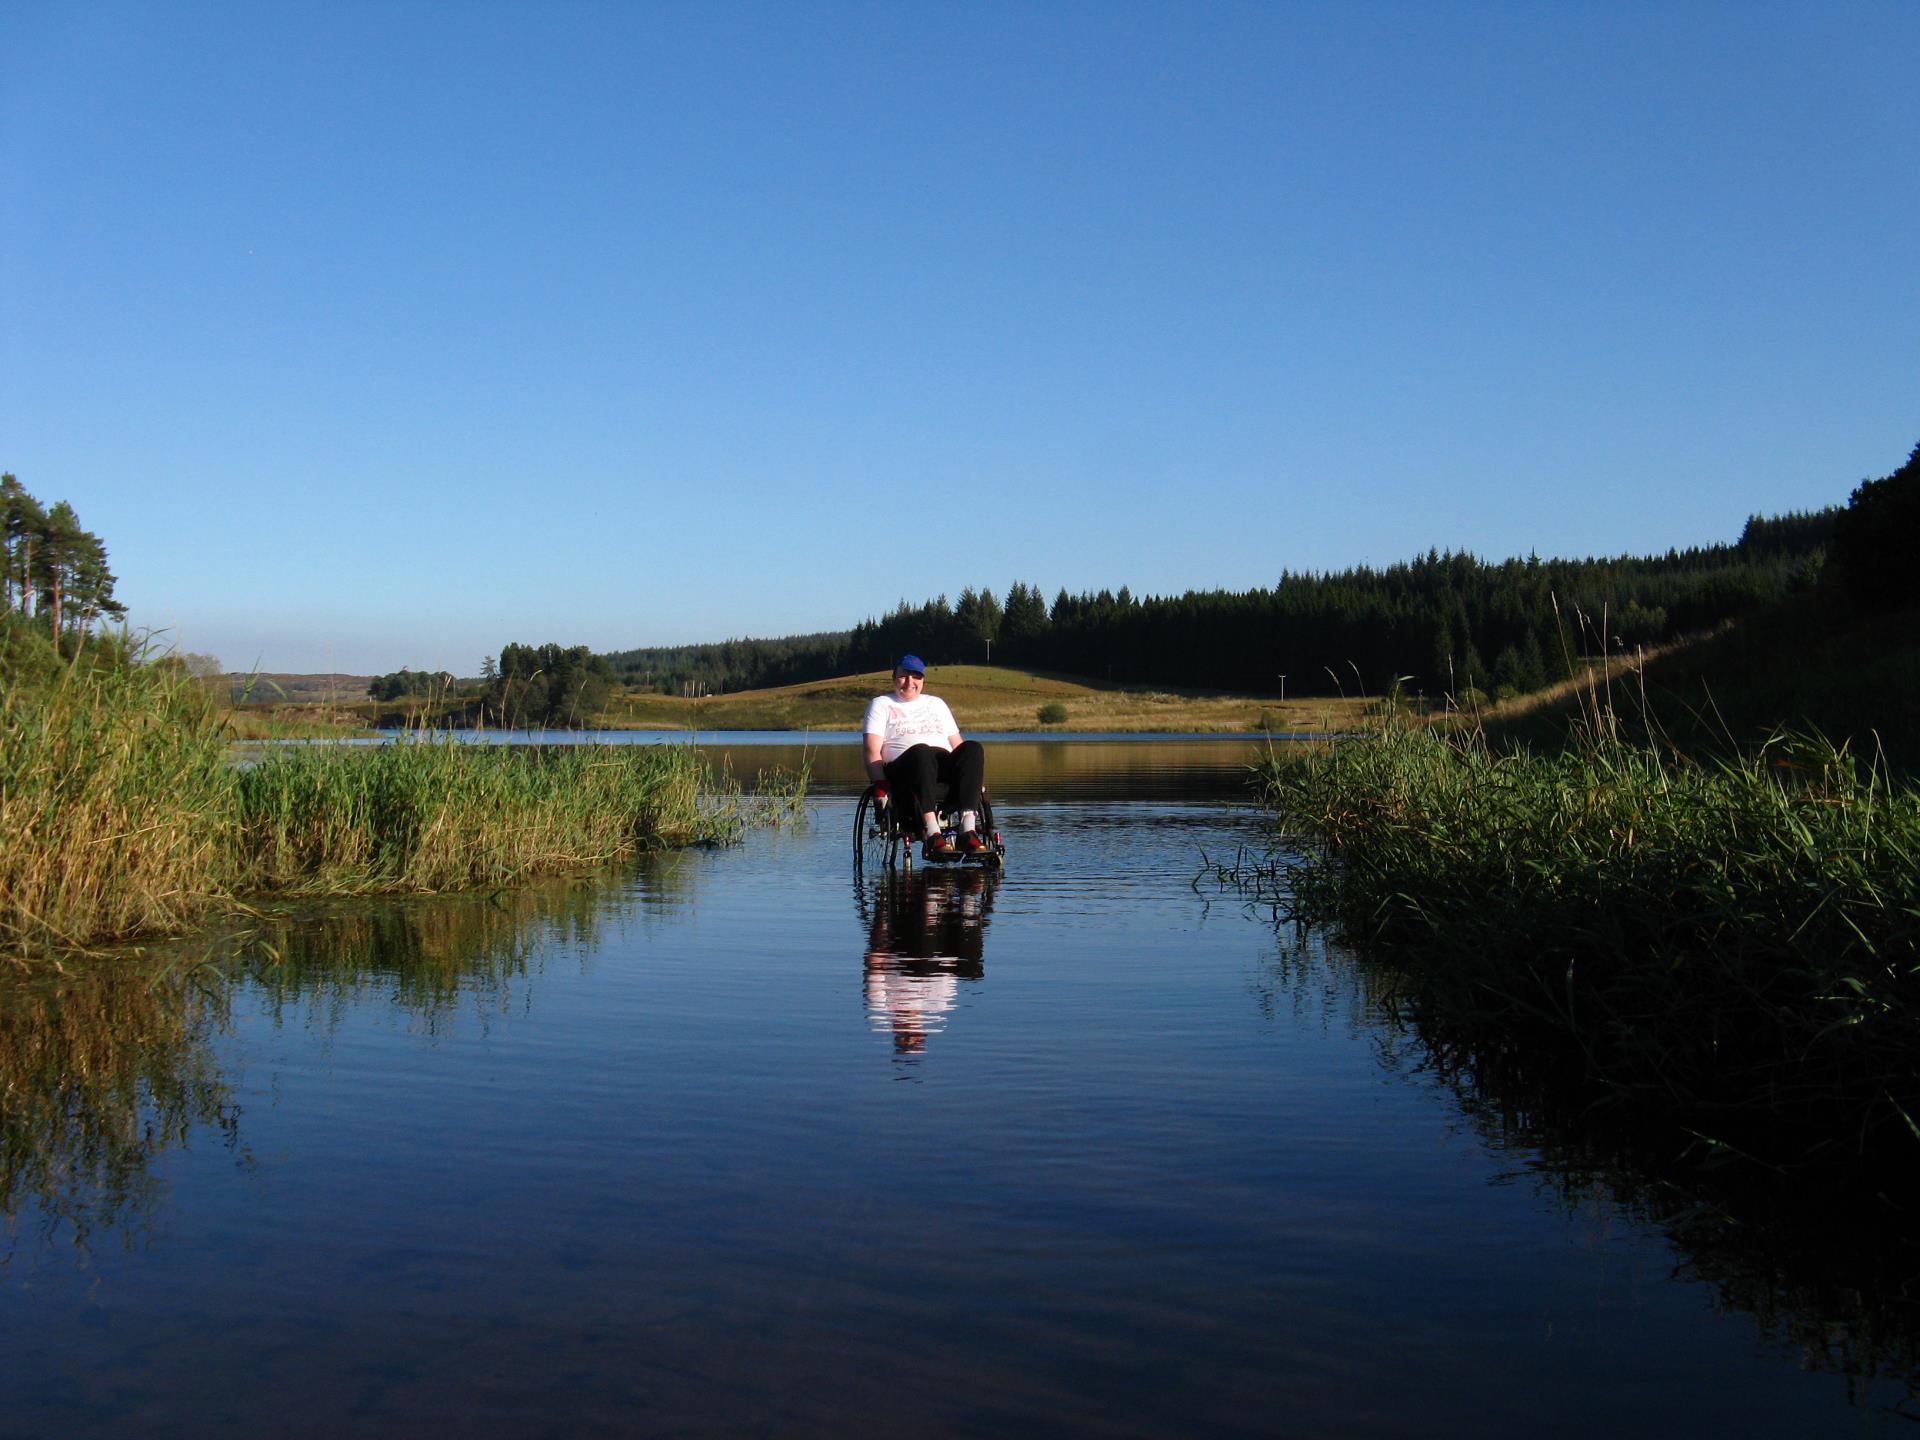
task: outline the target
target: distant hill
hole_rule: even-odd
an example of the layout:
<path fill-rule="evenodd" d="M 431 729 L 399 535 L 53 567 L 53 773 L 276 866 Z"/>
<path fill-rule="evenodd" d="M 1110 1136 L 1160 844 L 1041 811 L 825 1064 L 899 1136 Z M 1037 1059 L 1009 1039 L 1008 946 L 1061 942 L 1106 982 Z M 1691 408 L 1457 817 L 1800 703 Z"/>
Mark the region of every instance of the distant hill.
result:
<path fill-rule="evenodd" d="M 950 704 L 965 733 L 1001 731 L 1219 732 L 1304 731 L 1346 728 L 1365 710 L 1364 701 L 1291 700 L 1285 705 L 1249 696 L 1084 683 L 1069 677 L 998 666 L 950 665 L 931 668 L 928 688 Z M 818 681 L 698 698 L 663 696 L 634 688 L 616 696 L 593 720 L 598 727 L 714 731 L 739 730 L 817 730 L 851 738 L 857 731 L 869 700 L 891 688 L 889 671 L 876 670 Z M 1037 716 L 1042 706 L 1058 707 L 1066 717 L 1042 725 Z"/>

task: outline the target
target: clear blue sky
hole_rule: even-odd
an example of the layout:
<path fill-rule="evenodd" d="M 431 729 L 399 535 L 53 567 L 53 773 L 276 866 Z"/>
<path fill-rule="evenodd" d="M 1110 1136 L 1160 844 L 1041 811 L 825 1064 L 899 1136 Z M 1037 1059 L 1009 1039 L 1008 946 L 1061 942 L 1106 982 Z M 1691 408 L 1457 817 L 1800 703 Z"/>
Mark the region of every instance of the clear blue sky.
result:
<path fill-rule="evenodd" d="M 1216 4 L 74 3 L 0 5 L 0 465 L 104 537 L 134 619 L 238 667 L 375 673 L 407 664 L 471 674 L 508 639 L 604 649 L 828 629 L 969 585 L 1169 592 L 1272 584 L 1281 571 L 1393 562 L 1437 545 L 1486 555 L 1644 552 L 1735 537 L 1748 513 L 1823 506 L 1903 462 L 1920 430 L 1920 4 Z"/>

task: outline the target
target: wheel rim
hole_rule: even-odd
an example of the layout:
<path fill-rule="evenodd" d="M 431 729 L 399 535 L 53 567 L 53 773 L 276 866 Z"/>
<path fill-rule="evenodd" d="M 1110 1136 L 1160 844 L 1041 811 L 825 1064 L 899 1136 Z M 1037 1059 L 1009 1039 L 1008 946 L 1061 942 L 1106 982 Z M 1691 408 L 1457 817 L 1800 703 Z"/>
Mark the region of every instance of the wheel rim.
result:
<path fill-rule="evenodd" d="M 854 857 L 856 868 L 882 869 L 894 865 L 897 836 L 890 826 L 885 824 L 880 811 L 869 794 L 862 797 L 856 813 L 854 841 Z"/>

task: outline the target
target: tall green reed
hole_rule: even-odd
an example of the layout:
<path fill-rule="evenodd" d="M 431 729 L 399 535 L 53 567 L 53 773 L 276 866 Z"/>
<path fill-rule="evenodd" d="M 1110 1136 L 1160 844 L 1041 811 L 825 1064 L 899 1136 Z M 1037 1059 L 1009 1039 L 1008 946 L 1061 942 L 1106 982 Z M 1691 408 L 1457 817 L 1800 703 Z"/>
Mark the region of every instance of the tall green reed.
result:
<path fill-rule="evenodd" d="M 1564 752 L 1495 751 L 1478 730 L 1451 736 L 1393 723 L 1312 754 L 1264 759 L 1255 776 L 1264 798 L 1301 844 L 1281 879 L 1285 911 L 1303 922 L 1329 924 L 1416 975 L 1417 1003 L 1563 1045 L 1608 1097 L 1683 1115 L 1709 1139 L 1791 1160 L 1847 1160 L 1920 1140 L 1920 1091 L 1912 1059 L 1920 1043 L 1920 796 L 1816 735 L 1781 735 L 1754 753 L 1695 762 L 1657 744 L 1628 744 L 1599 708 Z"/>
<path fill-rule="evenodd" d="M 16 672 L 0 700 L 0 945 L 15 956 L 182 930 L 211 910 L 236 905 L 240 896 L 416 892 L 507 885 L 535 875 L 594 867 L 652 847 L 731 842 L 750 823 L 776 821 L 796 808 L 805 777 L 791 777 L 779 792 L 749 803 L 690 748 L 583 745 L 537 750 L 474 744 L 417 734 L 398 744 L 374 748 L 272 746 L 251 765 L 234 765 L 220 711 L 204 690 L 175 667 L 129 663 L 65 664 L 24 684 Z"/>
<path fill-rule="evenodd" d="M 0 938 L 10 946 L 35 943 L 75 945 L 145 932 L 177 929 L 223 888 L 231 856 L 233 778 L 214 706 L 202 689 L 180 674 L 161 667 L 78 663 L 55 670 L 43 683 L 11 683 L 0 697 Z"/>
<path fill-rule="evenodd" d="M 509 884 L 524 877 L 598 865 L 650 847 L 732 840 L 740 828 L 737 797 L 723 790 L 701 758 L 689 748 L 579 745 L 540 750 L 476 745 L 446 737 L 416 739 L 367 750 L 278 747 L 240 775 L 237 788 L 242 880 L 247 890 L 287 894 L 425 891 Z"/>

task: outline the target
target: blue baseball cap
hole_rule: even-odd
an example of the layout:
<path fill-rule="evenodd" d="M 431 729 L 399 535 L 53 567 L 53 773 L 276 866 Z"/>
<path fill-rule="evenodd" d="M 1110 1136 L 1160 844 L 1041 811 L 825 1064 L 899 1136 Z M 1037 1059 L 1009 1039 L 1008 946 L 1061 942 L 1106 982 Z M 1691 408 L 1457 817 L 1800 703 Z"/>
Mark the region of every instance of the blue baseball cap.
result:
<path fill-rule="evenodd" d="M 926 667 L 923 661 L 916 655 L 908 653 L 902 656 L 895 667 L 896 671 L 902 671 L 924 675 Z"/>

